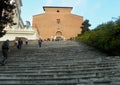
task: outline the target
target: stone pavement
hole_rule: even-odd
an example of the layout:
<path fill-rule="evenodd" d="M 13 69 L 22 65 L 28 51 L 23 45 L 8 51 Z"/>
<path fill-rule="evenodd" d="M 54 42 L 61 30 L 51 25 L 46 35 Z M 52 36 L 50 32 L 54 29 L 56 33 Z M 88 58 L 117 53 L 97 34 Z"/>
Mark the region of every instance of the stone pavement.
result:
<path fill-rule="evenodd" d="M 105 54 L 100 52 L 95 49 L 80 42 L 70 41 L 62 41 L 58 42 L 43 42 L 42 46 L 40 49 L 37 44 L 31 45 L 24 45 L 21 51 L 12 46 L 9 56 L 7 64 L 4 66 L 0 66 L 0 85 L 120 85 L 120 57 L 118 56 L 108 56 Z M 2 57 L 0 57 L 1 61 Z M 1 53 L 0 56 L 2 56 Z"/>

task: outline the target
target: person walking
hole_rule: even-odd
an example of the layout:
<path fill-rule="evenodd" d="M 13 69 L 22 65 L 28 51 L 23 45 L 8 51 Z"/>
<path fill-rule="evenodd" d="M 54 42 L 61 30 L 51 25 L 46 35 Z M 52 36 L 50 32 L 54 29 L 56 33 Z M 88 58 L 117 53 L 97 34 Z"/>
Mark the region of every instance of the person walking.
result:
<path fill-rule="evenodd" d="M 2 59 L 1 65 L 5 65 L 7 61 L 9 48 L 9 40 L 7 40 L 3 42 L 2 47 L 3 61 Z"/>

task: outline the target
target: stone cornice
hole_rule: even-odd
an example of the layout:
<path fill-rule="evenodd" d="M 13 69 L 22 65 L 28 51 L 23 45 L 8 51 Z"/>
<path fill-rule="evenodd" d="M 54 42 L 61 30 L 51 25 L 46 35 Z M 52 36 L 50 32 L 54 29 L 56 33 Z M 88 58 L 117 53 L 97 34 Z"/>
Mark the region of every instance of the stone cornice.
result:
<path fill-rule="evenodd" d="M 8 35 L 9 34 L 34 34 L 36 32 L 32 29 L 6 29 Z"/>

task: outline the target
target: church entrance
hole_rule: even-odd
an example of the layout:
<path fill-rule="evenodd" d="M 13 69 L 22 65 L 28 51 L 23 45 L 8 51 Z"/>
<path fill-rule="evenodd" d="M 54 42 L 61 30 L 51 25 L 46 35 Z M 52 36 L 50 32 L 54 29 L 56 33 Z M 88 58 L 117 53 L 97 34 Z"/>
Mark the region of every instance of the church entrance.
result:
<path fill-rule="evenodd" d="M 64 39 L 61 37 L 56 37 L 55 41 L 62 41 Z"/>
<path fill-rule="evenodd" d="M 64 38 L 61 31 L 57 31 L 54 37 L 55 42 L 56 41 L 60 41 L 64 40 Z"/>

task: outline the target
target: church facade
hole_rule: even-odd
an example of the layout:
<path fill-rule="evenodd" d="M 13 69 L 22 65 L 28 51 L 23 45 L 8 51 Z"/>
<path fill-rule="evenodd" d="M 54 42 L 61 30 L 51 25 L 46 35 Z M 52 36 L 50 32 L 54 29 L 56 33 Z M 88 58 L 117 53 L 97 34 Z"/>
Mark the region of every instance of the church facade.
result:
<path fill-rule="evenodd" d="M 72 14 L 71 12 L 73 8 L 71 7 L 58 7 L 44 6 L 43 9 L 45 13 L 40 14 L 36 15 L 33 16 L 32 24 L 33 28 L 36 28 L 39 34 L 39 37 L 43 40 L 66 40 L 76 37 L 79 33 L 80 35 L 82 30 L 81 27 L 83 21 L 83 17 L 78 15 Z"/>

